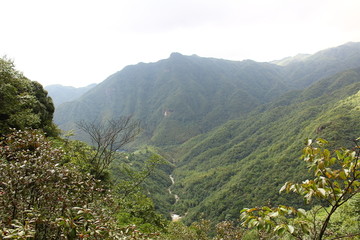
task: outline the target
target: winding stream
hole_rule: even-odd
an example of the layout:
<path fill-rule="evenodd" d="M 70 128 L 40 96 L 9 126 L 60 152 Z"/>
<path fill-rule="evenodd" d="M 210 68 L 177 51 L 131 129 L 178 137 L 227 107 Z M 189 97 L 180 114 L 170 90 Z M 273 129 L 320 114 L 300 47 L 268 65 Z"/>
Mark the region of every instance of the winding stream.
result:
<path fill-rule="evenodd" d="M 177 194 L 173 194 L 171 190 L 171 188 L 175 183 L 175 181 L 172 175 L 169 175 L 169 177 L 172 183 L 170 187 L 168 189 L 168 193 L 169 191 L 170 195 L 173 195 L 175 199 L 175 205 L 179 200 L 180 199 L 179 196 Z M 181 216 L 177 214 L 176 214 L 173 212 L 170 213 L 172 220 L 173 221 L 177 221 L 181 219 Z"/>

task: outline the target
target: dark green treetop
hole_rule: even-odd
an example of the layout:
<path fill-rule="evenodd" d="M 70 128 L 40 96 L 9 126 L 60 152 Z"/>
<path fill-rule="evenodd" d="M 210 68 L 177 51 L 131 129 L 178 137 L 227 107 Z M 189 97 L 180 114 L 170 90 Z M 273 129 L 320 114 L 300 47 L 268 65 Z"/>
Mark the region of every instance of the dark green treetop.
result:
<path fill-rule="evenodd" d="M 54 107 L 53 103 L 50 97 L 48 97 L 47 93 L 39 83 L 28 79 L 20 72 L 16 70 L 13 62 L 4 57 L 5 58 L 0 58 L 0 135 L 4 135 L 10 132 L 10 128 L 21 129 L 30 128 L 39 129 L 43 129 L 48 135 L 53 136 L 57 134 L 56 129 L 52 122 Z"/>

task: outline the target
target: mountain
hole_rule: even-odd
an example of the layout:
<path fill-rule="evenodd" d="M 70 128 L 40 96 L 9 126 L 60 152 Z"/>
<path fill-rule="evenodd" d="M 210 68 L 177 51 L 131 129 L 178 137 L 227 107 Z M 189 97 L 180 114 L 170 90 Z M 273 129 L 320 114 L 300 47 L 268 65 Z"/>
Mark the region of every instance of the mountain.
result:
<path fill-rule="evenodd" d="M 360 43 L 349 42 L 349 43 L 342 45 L 338 47 L 328 49 L 320 51 L 312 55 L 307 57 L 301 61 L 295 61 L 285 66 L 284 71 L 286 78 L 289 82 L 290 86 L 294 89 L 303 88 L 310 85 L 315 82 L 322 78 L 332 76 L 332 75 L 342 71 L 360 66 Z"/>
<path fill-rule="evenodd" d="M 96 86 L 96 84 L 91 84 L 85 87 L 81 87 L 77 88 L 70 86 L 65 86 L 57 84 L 53 85 L 49 85 L 45 87 L 45 90 L 47 90 L 49 95 L 52 99 L 55 106 L 56 107 L 65 102 L 69 102 L 74 100 L 78 98 L 86 92 L 90 90 L 92 88 Z"/>
<path fill-rule="evenodd" d="M 307 57 L 312 56 L 309 54 L 298 54 L 295 56 L 291 57 L 287 57 L 280 60 L 275 60 L 270 62 L 280 66 L 285 66 L 293 63 L 305 61 Z"/>
<path fill-rule="evenodd" d="M 155 63 L 146 64 L 142 63 L 126 67 L 121 71 L 114 74 L 75 101 L 63 104 L 57 108 L 55 115 L 55 121 L 61 128 L 68 129 L 74 128 L 74 122 L 84 119 L 91 120 L 97 119 L 101 120 L 122 115 L 132 115 L 136 118 L 141 120 L 144 126 L 144 134 L 151 143 L 159 146 L 177 144 L 181 143 L 196 135 L 207 131 L 229 120 L 247 113 L 257 106 L 267 102 L 285 92 L 287 88 L 283 81 L 283 77 L 280 67 L 273 64 L 248 61 L 237 62 L 210 58 L 203 58 L 196 56 L 185 56 L 174 52 L 169 58 Z"/>
<path fill-rule="evenodd" d="M 179 144 L 198 134 L 203 133 L 231 119 L 244 115 L 256 107 L 271 100 L 292 89 L 302 89 L 323 78 L 348 69 L 360 66 L 360 43 L 348 43 L 338 47 L 324 50 L 302 59 L 301 61 L 294 61 L 284 66 L 268 63 L 259 63 L 249 60 L 239 62 L 210 58 L 202 58 L 195 55 L 191 56 L 185 56 L 175 52 L 167 59 L 152 63 L 141 63 L 126 67 L 122 70 L 112 75 L 72 103 L 67 103 L 57 108 L 55 112 L 55 121 L 61 128 L 69 130 L 75 128 L 75 122 L 84 119 L 92 120 L 96 119 L 100 120 L 125 115 L 132 115 L 144 123 L 144 136 L 151 140 L 151 144 L 162 145 Z"/>
<path fill-rule="evenodd" d="M 249 60 L 243 61 L 232 61 L 173 53 L 169 58 L 153 63 L 141 63 L 127 67 L 109 77 L 74 101 L 62 104 L 55 111 L 55 121 L 63 130 L 76 129 L 76 122 L 85 119 L 89 121 L 110 119 L 123 115 L 131 115 L 142 122 L 143 133 L 132 147 L 139 145 L 152 145 L 171 161 L 175 183 L 171 188 L 172 193 L 178 195 L 180 199 L 173 206 L 175 212 L 184 216 L 184 221 L 189 223 L 200 218 L 207 218 L 217 221 L 228 219 L 238 219 L 241 208 L 267 204 L 289 203 L 300 206 L 303 201 L 292 196 L 279 195 L 278 191 L 281 185 L 289 180 L 300 181 L 308 177 L 308 172 L 299 158 L 301 154 L 302 142 L 307 138 L 323 137 L 336 143 L 330 147 L 350 146 L 352 138 L 358 137 L 360 130 L 359 118 L 360 92 L 360 43 L 348 43 L 338 47 L 320 51 L 312 55 L 270 63 L 260 63 Z M 170 182 L 162 178 L 163 185 L 167 187 Z M 166 205 L 169 209 L 169 203 L 160 203 Z"/>
<path fill-rule="evenodd" d="M 303 90 L 290 92 L 271 103 L 259 107 L 244 118 L 233 120 L 205 134 L 195 137 L 177 148 L 177 166 L 173 174 L 176 180 L 174 192 L 178 194 L 181 200 L 175 205 L 177 212 L 183 214 L 187 213 L 186 218 L 188 222 L 198 220 L 200 216 L 218 221 L 238 218 L 240 209 L 247 207 L 253 207 L 270 202 L 274 205 L 288 203 L 295 205 L 301 205 L 301 200 L 277 193 L 281 186 L 287 181 L 301 181 L 308 177 L 304 163 L 299 160 L 304 139 L 309 138 L 322 137 L 336 143 L 336 146 L 352 146 L 352 140 L 359 136 L 360 132 L 360 77 L 360 68 L 343 72 L 322 80 Z"/>

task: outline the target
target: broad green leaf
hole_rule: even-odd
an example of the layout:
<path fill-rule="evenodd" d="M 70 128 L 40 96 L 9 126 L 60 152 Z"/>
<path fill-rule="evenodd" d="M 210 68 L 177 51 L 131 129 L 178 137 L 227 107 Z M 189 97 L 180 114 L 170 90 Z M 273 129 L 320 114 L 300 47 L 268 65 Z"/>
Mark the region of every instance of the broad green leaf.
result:
<path fill-rule="evenodd" d="M 300 217 L 301 216 L 305 216 L 306 215 L 306 211 L 305 210 L 300 208 L 299 210 L 298 208 L 298 216 Z"/>
<path fill-rule="evenodd" d="M 292 234 L 294 232 L 295 228 L 291 225 L 287 225 L 287 227 L 290 233 Z"/>
<path fill-rule="evenodd" d="M 272 218 L 279 216 L 279 212 L 275 211 L 276 212 L 272 212 L 267 215 Z"/>
<path fill-rule="evenodd" d="M 272 211 L 268 206 L 264 206 L 263 208 L 262 206 L 262 210 L 268 211 Z"/>
<path fill-rule="evenodd" d="M 326 197 L 326 193 L 325 189 L 321 188 L 318 188 L 318 192 L 320 193 L 322 197 Z"/>
<path fill-rule="evenodd" d="M 339 177 L 344 180 L 348 178 L 347 177 L 344 171 L 342 171 L 339 173 Z"/>
<path fill-rule="evenodd" d="M 285 232 L 286 228 L 285 230 L 285 225 L 281 224 L 283 225 L 278 225 L 274 228 L 274 232 L 279 235 L 281 235 Z"/>

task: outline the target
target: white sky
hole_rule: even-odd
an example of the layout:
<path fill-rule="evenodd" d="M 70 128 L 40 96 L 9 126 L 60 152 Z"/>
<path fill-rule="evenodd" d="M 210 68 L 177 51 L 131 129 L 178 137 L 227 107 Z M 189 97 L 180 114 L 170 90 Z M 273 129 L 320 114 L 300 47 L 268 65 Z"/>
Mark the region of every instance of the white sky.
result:
<path fill-rule="evenodd" d="M 5 55 L 15 61 L 16 67 L 32 80 L 38 81 L 44 85 L 55 84 L 69 85 L 78 87 L 102 81 L 111 74 L 121 70 L 124 66 L 141 62 L 153 62 L 167 58 L 173 52 L 179 52 L 185 55 L 196 54 L 203 57 L 211 57 L 235 60 L 251 59 L 257 61 L 269 61 L 295 55 L 299 53 L 313 53 L 319 50 L 340 45 L 350 41 L 360 42 L 360 0 L 30 0 L 0 0 L 0 57 Z"/>

